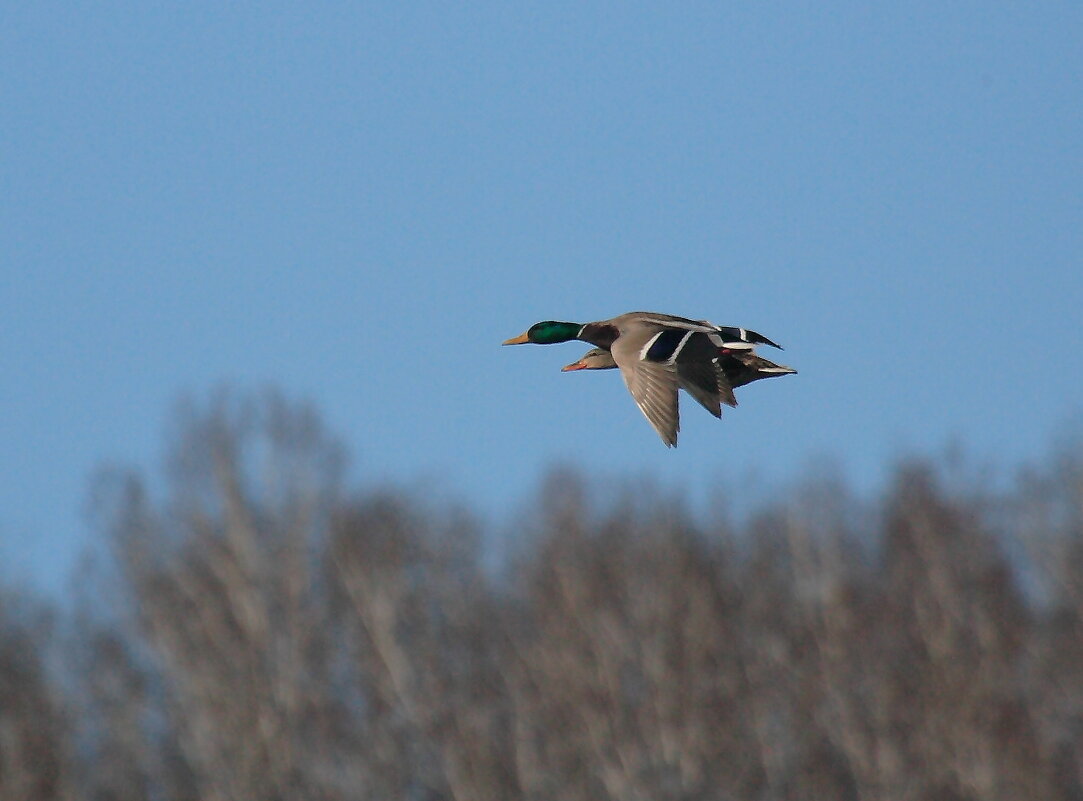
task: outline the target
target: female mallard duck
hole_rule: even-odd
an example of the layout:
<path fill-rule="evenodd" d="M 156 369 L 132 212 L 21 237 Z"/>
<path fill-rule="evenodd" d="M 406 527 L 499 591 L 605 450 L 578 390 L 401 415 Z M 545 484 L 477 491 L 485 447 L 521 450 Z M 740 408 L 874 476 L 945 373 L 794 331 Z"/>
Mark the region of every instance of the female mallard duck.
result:
<path fill-rule="evenodd" d="M 719 355 L 719 364 L 730 386 L 734 389 L 762 379 L 797 373 L 794 369 L 784 365 L 776 364 L 749 351 L 728 351 L 721 349 Z M 563 371 L 616 369 L 617 365 L 610 352 L 601 348 L 591 348 L 579 360 L 563 367 Z"/>
<path fill-rule="evenodd" d="M 580 340 L 609 351 L 636 403 L 668 447 L 676 446 L 679 428 L 678 387 L 682 387 L 714 416 L 721 417 L 720 403 L 736 406 L 731 384 L 720 364 L 720 352 L 751 352 L 757 343 L 781 347 L 758 333 L 742 328 L 717 326 L 712 323 L 653 312 L 632 312 L 609 319 L 584 324 L 554 321 L 539 322 L 519 336 L 506 340 L 503 344 L 551 344 Z"/>

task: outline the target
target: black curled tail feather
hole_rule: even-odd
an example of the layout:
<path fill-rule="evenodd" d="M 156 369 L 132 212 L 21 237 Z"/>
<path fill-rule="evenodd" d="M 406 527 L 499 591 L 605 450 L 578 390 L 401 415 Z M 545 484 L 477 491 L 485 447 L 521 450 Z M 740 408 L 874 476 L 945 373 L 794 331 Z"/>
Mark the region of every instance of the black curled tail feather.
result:
<path fill-rule="evenodd" d="M 759 333 L 751 330 L 737 327 L 718 326 L 718 335 L 723 339 L 723 348 L 728 344 L 735 344 L 740 343 L 753 345 L 764 344 L 781 350 L 783 347 Z"/>

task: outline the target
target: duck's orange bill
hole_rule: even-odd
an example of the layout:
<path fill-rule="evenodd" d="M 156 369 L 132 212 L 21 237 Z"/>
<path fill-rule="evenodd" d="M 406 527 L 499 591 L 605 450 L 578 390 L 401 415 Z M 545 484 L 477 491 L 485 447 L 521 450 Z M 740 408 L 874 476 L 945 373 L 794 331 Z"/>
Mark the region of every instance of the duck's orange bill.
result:
<path fill-rule="evenodd" d="M 574 362 L 576 363 L 569 364 L 561 368 L 561 372 L 581 370 L 585 368 L 585 364 L 581 361 Z"/>
<path fill-rule="evenodd" d="M 524 333 L 516 337 L 505 340 L 502 344 L 503 345 L 525 344 L 530 342 L 527 333 Z"/>

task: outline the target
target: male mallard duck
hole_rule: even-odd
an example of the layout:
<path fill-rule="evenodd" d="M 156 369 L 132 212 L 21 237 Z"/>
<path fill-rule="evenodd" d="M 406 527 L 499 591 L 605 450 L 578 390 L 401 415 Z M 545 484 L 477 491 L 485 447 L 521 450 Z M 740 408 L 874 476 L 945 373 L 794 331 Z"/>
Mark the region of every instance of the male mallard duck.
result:
<path fill-rule="evenodd" d="M 677 388 L 682 387 L 714 416 L 721 417 L 720 403 L 736 406 L 731 384 L 720 364 L 720 352 L 751 352 L 757 343 L 781 347 L 758 333 L 742 328 L 717 326 L 713 323 L 653 312 L 632 312 L 609 319 L 584 324 L 554 321 L 539 322 L 519 336 L 506 340 L 503 344 L 551 344 L 580 340 L 609 351 L 636 403 L 668 447 L 676 446 L 679 427 Z"/>
<path fill-rule="evenodd" d="M 762 379 L 797 373 L 794 369 L 784 365 L 779 365 L 761 357 L 750 351 L 728 351 L 721 349 L 719 355 L 719 364 L 730 386 L 734 389 Z M 616 369 L 617 365 L 610 352 L 601 348 L 591 348 L 579 360 L 563 367 L 563 371 Z"/>

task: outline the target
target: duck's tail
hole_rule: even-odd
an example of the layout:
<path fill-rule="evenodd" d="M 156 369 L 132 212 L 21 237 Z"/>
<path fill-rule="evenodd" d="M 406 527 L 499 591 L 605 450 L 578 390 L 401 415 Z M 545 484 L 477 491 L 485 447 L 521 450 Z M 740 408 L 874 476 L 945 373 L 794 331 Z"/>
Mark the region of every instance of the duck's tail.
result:
<path fill-rule="evenodd" d="M 719 356 L 719 364 L 729 381 L 732 387 L 739 387 L 758 380 L 790 374 L 797 374 L 796 370 L 788 366 L 777 364 L 749 352 L 737 351 L 732 351 Z"/>
<path fill-rule="evenodd" d="M 737 327 L 719 326 L 715 343 L 718 347 L 734 349 L 748 350 L 759 344 L 767 345 L 782 350 L 781 346 L 763 335 L 751 330 Z"/>

